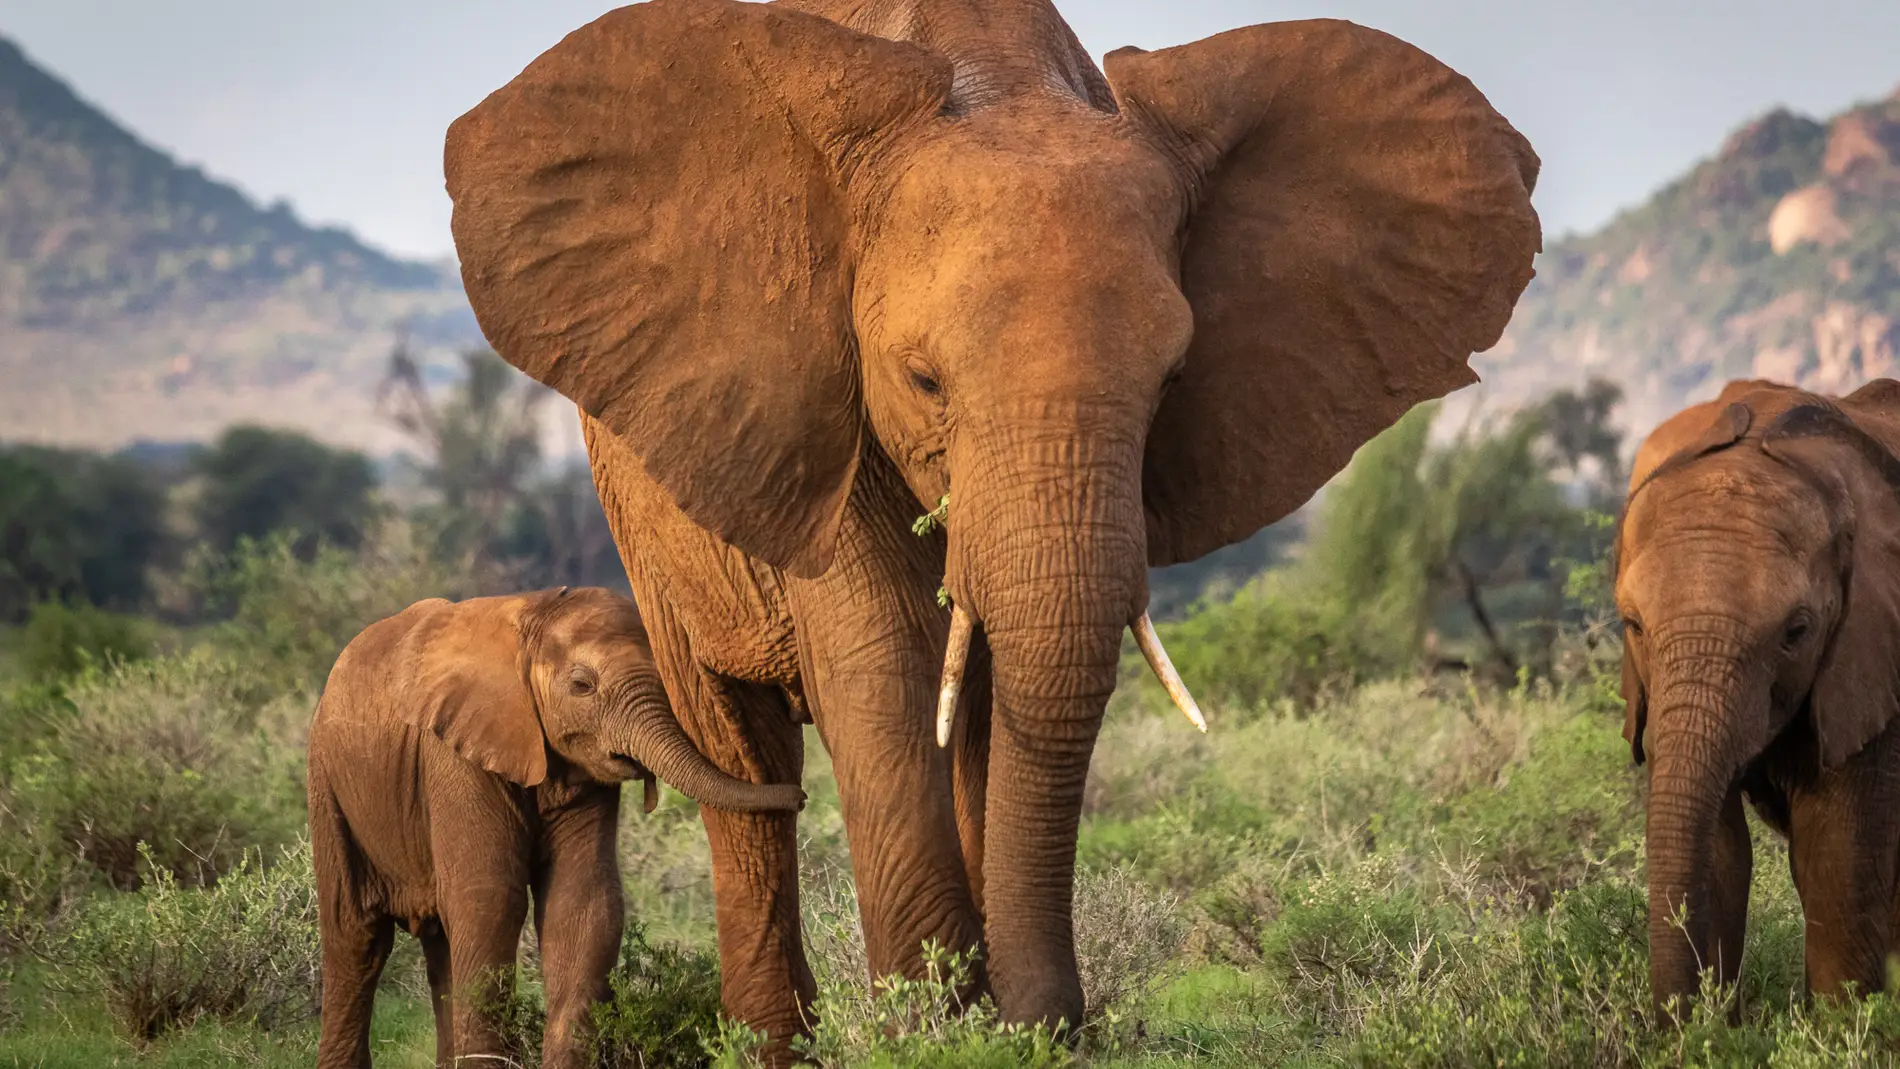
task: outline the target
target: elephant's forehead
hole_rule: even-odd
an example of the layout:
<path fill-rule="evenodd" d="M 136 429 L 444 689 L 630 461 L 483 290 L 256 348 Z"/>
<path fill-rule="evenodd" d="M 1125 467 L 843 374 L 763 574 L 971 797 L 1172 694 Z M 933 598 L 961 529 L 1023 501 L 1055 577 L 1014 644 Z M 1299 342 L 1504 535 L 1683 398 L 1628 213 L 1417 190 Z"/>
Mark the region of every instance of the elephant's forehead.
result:
<path fill-rule="evenodd" d="M 642 634 L 641 623 L 636 609 L 629 600 L 603 592 L 599 594 L 581 592 L 574 595 L 575 600 L 553 614 L 543 629 L 543 641 L 552 651 L 570 656 L 594 647 L 615 648 L 637 640 Z"/>
<path fill-rule="evenodd" d="M 970 236 L 972 246 L 996 250 L 1064 235 L 1105 235 L 1129 231 L 1171 233 L 1178 220 L 1178 188 L 1163 158 L 1095 112 L 1073 115 L 1037 115 L 1034 123 L 973 122 L 955 125 L 919 148 L 894 189 L 886 223 L 899 231 L 885 236 L 903 240 L 904 232 L 951 231 Z"/>
<path fill-rule="evenodd" d="M 1626 517 L 1620 549 L 1624 562 L 1617 581 L 1618 597 L 1628 602 L 1701 602 L 1713 600 L 1736 609 L 1758 604 L 1762 611 L 1776 611 L 1809 577 L 1812 560 L 1831 538 L 1827 506 L 1819 494 L 1772 463 L 1759 464 L 1712 459 L 1657 480 L 1636 496 Z"/>

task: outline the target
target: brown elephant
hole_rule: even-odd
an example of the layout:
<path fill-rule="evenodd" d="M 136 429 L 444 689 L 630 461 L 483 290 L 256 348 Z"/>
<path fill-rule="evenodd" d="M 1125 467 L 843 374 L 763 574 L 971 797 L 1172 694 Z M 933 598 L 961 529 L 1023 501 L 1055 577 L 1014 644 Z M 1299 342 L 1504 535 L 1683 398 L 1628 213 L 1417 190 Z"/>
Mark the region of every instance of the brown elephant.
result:
<path fill-rule="evenodd" d="M 1659 1008 L 1697 991 L 1703 968 L 1732 983 L 1741 964 L 1753 854 L 1742 801 L 1789 840 L 1793 874 L 1806 918 L 1806 974 L 1811 991 L 1878 990 L 1895 943 L 1900 841 L 1900 733 L 1891 726 L 1900 693 L 1900 393 L 1900 382 L 1879 379 L 1845 398 L 1826 398 L 1764 381 L 1734 381 L 1717 400 L 1687 409 L 1659 427 L 1640 448 L 1617 544 L 1616 599 L 1624 624 L 1625 735 L 1649 776 L 1647 828 L 1652 989 Z"/>
<path fill-rule="evenodd" d="M 1396 38 L 1336 20 L 1253 26 L 1166 51 L 1119 50 L 1099 69 L 1047 0 L 658 0 L 616 10 L 571 34 L 451 126 L 444 161 L 464 282 L 483 330 L 500 355 L 579 404 L 597 482 L 682 722 L 711 759 L 751 781 L 795 782 L 802 764 L 798 718 L 810 714 L 834 760 L 872 969 L 917 974 L 924 940 L 986 948 L 989 985 L 1007 1019 L 1078 1022 L 1082 1009 L 1070 918 L 1074 853 L 1085 776 L 1126 631 L 1168 673 L 1146 616 L 1147 568 L 1197 558 L 1292 511 L 1410 405 L 1475 381 L 1467 358 L 1498 340 L 1542 242 L 1530 195 L 1539 163 L 1526 142 L 1467 80 Z M 780 1039 L 799 1029 L 812 987 L 798 933 L 793 817 L 708 811 L 726 1007 Z M 911 523 L 949 496 L 943 529 L 918 538 Z M 941 751 L 931 729 L 941 692 L 945 719 Z"/>
<path fill-rule="evenodd" d="M 672 715 L 635 605 L 605 589 L 564 589 L 452 603 L 432 598 L 368 627 L 347 646 L 333 668 L 310 730 L 308 786 L 311 833 L 319 895 L 324 987 L 318 1064 L 326 1069 L 369 1066 L 370 1005 L 398 923 L 421 939 L 434 998 L 439 1067 L 503 1050 L 483 1002 L 508 990 L 531 889 L 544 966 L 548 1013 L 543 1065 L 581 1067 L 584 1025 L 619 951 L 623 920 L 616 843 L 620 782 L 642 777 L 651 811 L 659 777 L 703 804 L 739 811 L 799 809 L 804 796 L 796 786 L 761 786 L 731 779 L 695 750 Z"/>

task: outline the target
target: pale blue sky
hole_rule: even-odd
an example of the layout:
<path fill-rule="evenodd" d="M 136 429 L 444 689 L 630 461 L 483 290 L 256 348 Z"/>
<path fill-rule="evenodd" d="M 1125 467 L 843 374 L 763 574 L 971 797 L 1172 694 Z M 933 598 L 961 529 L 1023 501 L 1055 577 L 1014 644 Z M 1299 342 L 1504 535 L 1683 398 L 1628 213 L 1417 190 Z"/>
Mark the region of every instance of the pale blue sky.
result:
<path fill-rule="evenodd" d="M 307 220 L 347 225 L 375 244 L 407 255 L 448 255 L 448 203 L 441 190 L 440 145 L 447 124 L 567 32 L 617 4 L 588 0 L 0 0 L 0 31 L 144 137 L 265 200 L 287 197 Z M 1710 151 L 1733 126 L 1776 103 L 1821 116 L 1900 85 L 1900 3 L 1893 0 L 1520 0 L 1071 0 L 1060 7 L 1095 55 L 1126 44 L 1161 48 L 1247 23 L 1320 16 L 1349 18 L 1406 37 L 1468 75 L 1535 144 L 1546 163 L 1537 201 L 1550 233 L 1595 227 Z"/>

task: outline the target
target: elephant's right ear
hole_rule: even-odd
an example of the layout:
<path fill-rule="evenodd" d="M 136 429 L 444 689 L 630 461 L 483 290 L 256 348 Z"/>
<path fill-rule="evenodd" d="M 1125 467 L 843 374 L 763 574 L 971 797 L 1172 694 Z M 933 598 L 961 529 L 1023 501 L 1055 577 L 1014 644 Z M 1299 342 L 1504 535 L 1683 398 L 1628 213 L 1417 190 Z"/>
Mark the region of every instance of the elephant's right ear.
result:
<path fill-rule="evenodd" d="M 1144 474 L 1150 564 L 1159 566 L 1197 558 L 1292 512 L 1348 463 L 1355 450 L 1417 404 L 1477 381 L 1467 358 L 1496 343 L 1532 273 L 1542 234 L 1530 198 L 1540 163 L 1528 144 L 1469 81 L 1422 51 L 1384 33 L 1338 20 L 1313 20 L 1252 26 L 1160 51 L 1118 50 L 1105 57 L 1105 73 L 1132 131 L 1178 163 L 1195 195 L 1186 216 L 1179 282 L 1193 312 L 1194 332 L 1179 379 L 1163 400 L 1149 435 Z"/>
<path fill-rule="evenodd" d="M 403 720 L 444 740 L 460 757 L 522 786 L 536 786 L 546 778 L 548 768 L 545 737 L 528 683 L 521 636 L 522 615 L 531 609 L 527 598 L 494 596 L 455 603 L 434 600 L 413 606 L 395 619 L 416 616 L 395 647 L 385 684 Z"/>
<path fill-rule="evenodd" d="M 815 16 L 737 0 L 654 0 L 614 10 L 567 37 L 451 126 L 444 156 L 455 240 L 468 297 L 490 343 L 506 360 L 565 395 L 621 438 L 688 517 L 730 543 L 798 576 L 826 570 L 859 457 L 861 425 L 850 313 L 850 186 L 904 130 L 936 115 L 950 87 L 949 63 L 917 47 L 857 33 Z"/>

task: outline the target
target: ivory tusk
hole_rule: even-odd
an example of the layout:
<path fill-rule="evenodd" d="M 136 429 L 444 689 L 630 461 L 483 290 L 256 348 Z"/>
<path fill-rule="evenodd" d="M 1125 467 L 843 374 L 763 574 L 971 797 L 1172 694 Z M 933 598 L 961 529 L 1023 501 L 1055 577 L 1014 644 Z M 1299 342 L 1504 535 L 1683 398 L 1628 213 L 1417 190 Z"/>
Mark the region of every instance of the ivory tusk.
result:
<path fill-rule="evenodd" d="M 949 636 L 943 668 L 936 727 L 936 738 L 940 749 L 948 746 L 974 626 L 973 617 L 960 605 L 953 605 Z"/>
<path fill-rule="evenodd" d="M 1156 632 L 1149 614 L 1144 612 L 1130 628 L 1146 661 L 1171 698 L 1193 725 L 1204 734 L 1208 729 L 1206 720 L 1171 661 Z"/>

